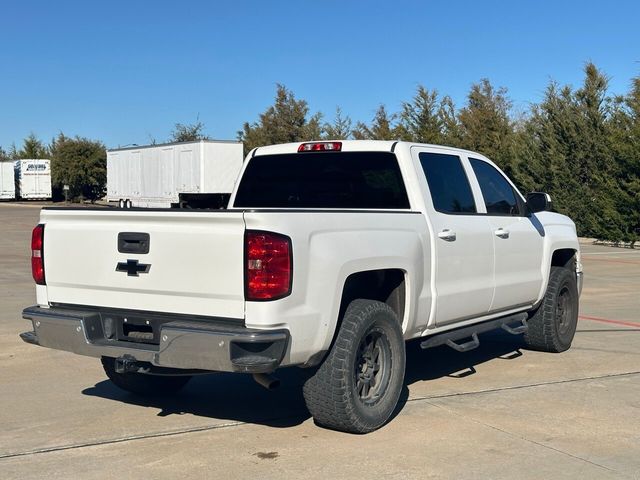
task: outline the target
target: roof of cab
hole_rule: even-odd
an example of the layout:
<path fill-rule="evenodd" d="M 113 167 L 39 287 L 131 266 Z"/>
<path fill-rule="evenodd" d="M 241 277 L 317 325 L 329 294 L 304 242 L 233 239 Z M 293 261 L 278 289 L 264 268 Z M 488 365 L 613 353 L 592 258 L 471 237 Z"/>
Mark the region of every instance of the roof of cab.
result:
<path fill-rule="evenodd" d="M 291 153 L 297 153 L 301 144 L 307 143 L 342 142 L 341 151 L 346 152 L 359 151 L 357 152 L 368 151 L 384 151 L 389 152 L 394 151 L 398 144 L 411 146 L 432 147 L 470 154 L 478 155 L 478 153 L 462 149 L 449 146 L 430 144 L 424 144 L 416 142 L 377 140 L 312 140 L 306 141 L 296 142 L 258 147 L 251 152 L 251 156 L 280 154 Z"/>
<path fill-rule="evenodd" d="M 281 144 L 259 147 L 253 152 L 253 156 L 260 155 L 292 153 L 297 153 L 301 144 L 306 143 L 341 142 L 342 146 L 341 151 L 391 151 L 393 145 L 398 142 L 394 141 L 360 140 L 320 140 L 316 141 L 313 140 L 309 141 Z"/>

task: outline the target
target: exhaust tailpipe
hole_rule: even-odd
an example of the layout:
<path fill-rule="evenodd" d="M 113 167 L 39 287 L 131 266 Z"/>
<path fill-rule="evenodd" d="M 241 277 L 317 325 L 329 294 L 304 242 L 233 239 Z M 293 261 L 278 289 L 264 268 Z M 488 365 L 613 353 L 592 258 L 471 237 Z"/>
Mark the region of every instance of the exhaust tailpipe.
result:
<path fill-rule="evenodd" d="M 269 374 L 261 373 L 253 374 L 253 379 L 260 385 L 268 390 L 273 390 L 277 389 L 280 385 L 280 380 Z"/>

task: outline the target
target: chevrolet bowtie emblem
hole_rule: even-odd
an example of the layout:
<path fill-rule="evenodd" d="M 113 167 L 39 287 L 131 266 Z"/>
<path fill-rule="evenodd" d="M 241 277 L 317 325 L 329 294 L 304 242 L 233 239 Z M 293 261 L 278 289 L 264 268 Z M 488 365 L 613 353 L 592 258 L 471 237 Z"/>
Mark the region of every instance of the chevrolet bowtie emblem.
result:
<path fill-rule="evenodd" d="M 148 273 L 150 269 L 151 265 L 149 264 L 140 264 L 138 260 L 129 259 L 125 262 L 119 262 L 116 267 L 116 272 L 126 272 L 128 276 L 139 276 L 139 273 Z"/>

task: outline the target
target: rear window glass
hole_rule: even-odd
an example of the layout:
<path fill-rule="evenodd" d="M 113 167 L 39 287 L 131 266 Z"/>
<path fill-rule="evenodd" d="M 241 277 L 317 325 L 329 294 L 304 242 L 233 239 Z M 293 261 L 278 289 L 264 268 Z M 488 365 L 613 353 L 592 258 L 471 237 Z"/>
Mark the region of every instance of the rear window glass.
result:
<path fill-rule="evenodd" d="M 470 185 L 459 157 L 455 155 L 432 153 L 420 153 L 419 158 L 426 177 L 434 206 L 438 212 L 454 214 L 476 213 L 476 207 Z"/>
<path fill-rule="evenodd" d="M 273 208 L 409 209 L 409 202 L 395 154 L 385 152 L 315 152 L 309 153 L 257 156 L 251 159 L 242 177 L 233 207 Z"/>

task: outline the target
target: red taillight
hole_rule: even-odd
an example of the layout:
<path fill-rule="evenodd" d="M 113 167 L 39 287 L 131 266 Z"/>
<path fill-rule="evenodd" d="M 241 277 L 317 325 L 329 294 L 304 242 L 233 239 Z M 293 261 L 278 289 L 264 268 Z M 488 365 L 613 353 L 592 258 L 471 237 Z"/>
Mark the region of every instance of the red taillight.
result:
<path fill-rule="evenodd" d="M 304 143 L 299 146 L 298 151 L 299 152 L 327 151 L 341 151 L 342 143 L 340 142 L 313 142 L 311 143 Z"/>
<path fill-rule="evenodd" d="M 284 297 L 290 294 L 292 281 L 292 258 L 291 241 L 289 237 L 283 235 L 270 232 L 247 230 L 245 237 L 245 264 L 246 300 L 273 300 Z"/>
<path fill-rule="evenodd" d="M 39 224 L 32 231 L 31 249 L 32 253 L 31 256 L 32 276 L 37 285 L 45 285 L 44 258 L 43 254 L 44 240 L 44 224 Z"/>

